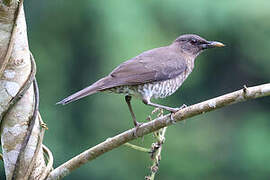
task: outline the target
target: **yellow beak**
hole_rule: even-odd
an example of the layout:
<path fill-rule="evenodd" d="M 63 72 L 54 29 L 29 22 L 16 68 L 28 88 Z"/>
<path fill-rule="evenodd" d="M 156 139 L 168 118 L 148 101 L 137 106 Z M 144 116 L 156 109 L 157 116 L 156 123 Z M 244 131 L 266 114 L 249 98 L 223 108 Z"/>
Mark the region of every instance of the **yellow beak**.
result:
<path fill-rule="evenodd" d="M 223 43 L 215 41 L 210 41 L 209 45 L 213 47 L 224 47 L 225 45 Z"/>

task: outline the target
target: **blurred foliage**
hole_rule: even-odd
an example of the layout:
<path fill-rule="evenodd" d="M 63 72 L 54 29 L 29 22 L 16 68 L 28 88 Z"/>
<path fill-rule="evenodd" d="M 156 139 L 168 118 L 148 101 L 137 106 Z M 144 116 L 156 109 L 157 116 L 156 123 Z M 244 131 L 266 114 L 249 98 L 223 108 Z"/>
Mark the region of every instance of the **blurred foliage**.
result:
<path fill-rule="evenodd" d="M 97 94 L 66 106 L 55 106 L 56 102 L 76 91 L 84 88 L 105 75 L 122 62 L 137 55 L 146 50 L 169 44 L 180 35 L 186 33 L 194 33 L 211 40 L 223 41 L 228 47 L 209 50 L 198 57 L 194 71 L 181 88 L 172 97 L 157 101 L 171 106 L 179 106 L 184 103 L 188 105 L 198 102 L 242 88 L 244 84 L 250 86 L 269 82 L 270 72 L 270 20 L 270 1 L 262 0 L 238 0 L 216 1 L 204 0 L 198 1 L 162 0 L 90 1 L 85 0 L 73 1 L 43 1 L 27 0 L 25 6 L 30 48 L 35 56 L 38 68 L 37 76 L 40 88 L 41 100 L 40 111 L 49 128 L 46 134 L 44 143 L 50 148 L 54 155 L 56 167 L 82 151 L 133 126 L 131 118 L 123 96 L 106 94 Z M 173 126 L 168 128 L 159 171 L 156 179 L 220 179 L 270 179 L 270 147 L 269 143 L 270 135 L 270 99 L 267 97 L 231 106 L 193 118 L 185 123 Z M 133 180 L 142 179 L 148 174 L 151 163 L 150 156 L 123 146 L 104 155 L 75 171 L 64 179 L 128 179 Z M 138 120 L 144 121 L 152 109 L 135 100 L 133 104 Z M 150 134 L 143 139 L 133 142 L 149 148 L 153 139 Z"/>

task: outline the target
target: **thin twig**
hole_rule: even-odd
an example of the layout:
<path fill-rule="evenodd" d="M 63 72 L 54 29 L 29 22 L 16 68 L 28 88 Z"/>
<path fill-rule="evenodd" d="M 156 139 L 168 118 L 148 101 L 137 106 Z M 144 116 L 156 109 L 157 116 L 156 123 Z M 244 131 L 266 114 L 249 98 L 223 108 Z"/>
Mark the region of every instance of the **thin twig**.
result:
<path fill-rule="evenodd" d="M 152 151 L 151 150 L 146 148 L 142 147 L 129 143 L 125 143 L 124 145 L 131 148 L 139 151 L 148 153 Z"/>
<path fill-rule="evenodd" d="M 153 180 L 154 180 L 156 174 L 159 168 L 160 161 L 161 159 L 161 155 L 162 147 L 165 141 L 165 135 L 167 128 L 168 127 L 165 127 L 159 130 L 159 134 L 157 138 L 157 142 L 155 143 L 153 143 L 152 148 L 151 158 L 153 159 L 153 164 L 150 169 L 151 170 L 151 174 L 150 177 L 146 177 L 146 179 Z"/>
<path fill-rule="evenodd" d="M 53 160 L 54 162 L 53 156 L 50 150 L 44 145 L 42 145 L 43 151 L 47 156 L 49 158 L 47 158 L 48 160 L 47 165 L 45 169 L 41 175 L 39 179 L 39 180 L 43 180 L 46 179 L 49 174 L 53 168 Z"/>
<path fill-rule="evenodd" d="M 45 130 L 47 130 L 48 129 L 46 124 L 43 121 L 41 117 L 40 113 L 38 113 L 38 117 L 40 122 L 41 128 L 42 126 L 42 131 L 43 135 L 41 136 L 40 140 L 42 147 L 44 156 L 47 160 L 47 164 L 46 167 L 41 174 L 39 180 L 43 180 L 46 179 L 50 172 L 53 168 L 53 157 L 52 153 L 46 146 L 42 144 Z"/>
<path fill-rule="evenodd" d="M 156 174 L 159 168 L 160 161 L 161 159 L 161 155 L 162 147 L 165 141 L 165 135 L 167 128 L 168 127 L 163 127 L 165 128 L 160 129 L 157 131 L 153 132 L 154 138 L 155 136 L 156 142 L 154 143 L 152 143 L 151 150 L 151 158 L 153 162 L 152 166 L 150 168 L 150 176 L 146 176 L 145 179 L 148 180 L 154 180 Z M 153 112 L 152 110 L 152 115 L 156 113 L 156 112 L 160 112 L 157 114 L 157 118 L 159 118 L 163 117 L 163 109 L 156 108 Z M 151 116 L 148 118 L 151 119 Z"/>
<path fill-rule="evenodd" d="M 137 129 L 133 128 L 111 138 L 89 149 L 74 157 L 57 168 L 52 171 L 47 179 L 52 180 L 60 179 L 71 173 L 74 170 L 86 163 L 102 155 L 107 152 L 120 146 L 128 142 L 137 138 L 158 130 L 166 126 L 172 125 L 174 123 L 169 119 L 170 115 L 165 115 L 165 116 L 143 124 Z M 261 85 L 247 88 L 245 94 L 243 89 L 212 99 L 193 105 L 187 107 L 179 110 L 173 116 L 174 122 L 178 122 L 188 118 L 193 117 L 200 114 L 218 109 L 225 106 L 245 101 L 249 99 L 254 99 L 266 96 L 270 96 L 270 83 Z M 134 136 L 135 133 L 138 136 Z"/>
<path fill-rule="evenodd" d="M 41 150 L 41 146 L 42 144 L 45 131 L 44 127 L 43 129 L 42 127 L 40 130 L 38 139 L 35 151 L 28 168 L 24 177 L 24 180 L 27 180 L 28 178 L 31 174 L 33 168 L 36 162 L 37 157 L 40 150 Z M 34 88 L 35 99 L 37 106 L 34 111 L 33 118 L 31 121 L 31 122 L 36 120 L 34 118 L 38 117 L 39 121 L 40 119 L 40 115 L 38 110 L 39 100 L 39 91 L 37 81 L 35 78 L 33 82 Z M 29 141 L 31 133 L 30 131 L 28 141 Z M 29 130 L 32 131 L 33 129 L 33 128 Z M 28 143 L 29 142 L 26 142 L 26 146 Z M 36 112 L 37 114 L 37 115 L 35 114 Z M 19 160 L 19 155 L 18 158 Z M 34 128 L 34 125 L 33 126 Z"/>
<path fill-rule="evenodd" d="M 21 145 L 21 146 L 16 162 L 12 177 L 12 180 L 16 180 L 18 175 L 21 163 L 21 159 L 23 156 L 25 152 L 26 147 L 28 143 L 34 127 L 38 112 L 39 106 L 39 95 L 38 86 L 36 81 L 34 77 L 33 86 L 34 84 L 34 88 L 35 102 L 34 107 L 33 114 L 29 121 L 29 124 L 27 129 L 26 134 Z M 31 53 L 30 52 L 30 56 L 31 62 L 34 62 L 34 59 Z M 29 177 L 24 176 L 27 178 Z M 33 65 L 32 68 L 34 68 Z M 30 164 L 31 166 L 31 163 Z"/>
<path fill-rule="evenodd" d="M 23 0 L 19 0 L 21 1 L 19 2 L 18 7 L 15 13 L 15 18 L 11 33 L 9 41 L 8 47 L 6 51 L 6 54 L 0 68 L 0 76 L 1 78 L 6 67 L 9 62 L 10 56 L 11 58 L 11 53 L 13 48 L 14 42 L 14 36 L 17 30 L 17 26 L 18 18 L 22 8 L 23 4 Z"/>

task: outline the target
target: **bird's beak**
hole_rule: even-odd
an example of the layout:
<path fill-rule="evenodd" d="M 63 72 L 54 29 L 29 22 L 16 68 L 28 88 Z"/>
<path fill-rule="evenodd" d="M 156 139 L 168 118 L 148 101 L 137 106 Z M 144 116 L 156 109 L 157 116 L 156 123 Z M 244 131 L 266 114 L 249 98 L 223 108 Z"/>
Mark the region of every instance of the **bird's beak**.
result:
<path fill-rule="evenodd" d="M 210 41 L 209 44 L 209 46 L 216 47 L 224 47 L 225 45 L 223 43 L 215 41 Z"/>
<path fill-rule="evenodd" d="M 224 47 L 225 45 L 223 43 L 215 41 L 207 41 L 207 43 L 203 44 L 202 43 L 202 48 L 205 49 L 217 47 Z"/>

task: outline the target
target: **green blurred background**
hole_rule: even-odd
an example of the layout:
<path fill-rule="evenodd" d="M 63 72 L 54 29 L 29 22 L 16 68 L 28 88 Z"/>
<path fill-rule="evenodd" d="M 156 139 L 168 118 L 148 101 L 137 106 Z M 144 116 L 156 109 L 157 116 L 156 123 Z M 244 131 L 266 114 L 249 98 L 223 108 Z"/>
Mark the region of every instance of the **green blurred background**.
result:
<path fill-rule="evenodd" d="M 260 0 L 255 1 L 239 0 L 216 1 L 204 0 L 198 1 L 148 0 L 104 1 L 100 0 L 54 1 L 44 1 L 26 0 L 25 7 L 30 48 L 35 56 L 38 68 L 37 77 L 39 83 L 41 99 L 40 109 L 43 119 L 50 129 L 46 133 L 44 142 L 52 151 L 55 159 L 54 168 L 80 152 L 132 127 L 132 120 L 122 95 L 97 94 L 65 106 L 55 106 L 56 102 L 76 91 L 84 88 L 105 75 L 122 62 L 133 57 L 146 50 L 170 44 L 175 39 L 181 34 L 190 33 L 198 34 L 207 39 L 220 41 L 225 43 L 228 47 L 209 50 L 200 55 L 197 59 L 194 71 L 180 89 L 173 95 L 166 99 L 155 101 L 165 105 L 179 106 L 184 103 L 189 105 L 239 89 L 244 85 L 251 86 L 269 82 L 270 76 L 270 0 Z M 185 180 L 194 179 L 270 179 L 270 97 L 234 105 L 187 120 L 185 124 L 178 124 L 168 128 L 159 171 L 156 179 L 174 180 L 179 179 Z M 149 169 L 151 162 L 149 155 L 124 147 L 120 147 L 83 166 L 64 179 L 72 180 L 83 179 L 102 179 L 135 180 L 142 179 L 149 174 Z M 132 102 L 138 119 L 143 122 L 153 109 L 136 100 Z M 147 135 L 143 141 L 139 139 L 133 143 L 149 148 L 153 140 L 152 135 Z"/>

